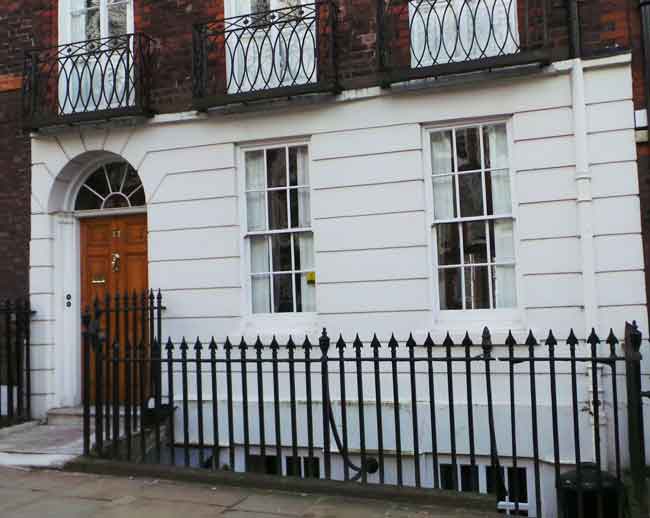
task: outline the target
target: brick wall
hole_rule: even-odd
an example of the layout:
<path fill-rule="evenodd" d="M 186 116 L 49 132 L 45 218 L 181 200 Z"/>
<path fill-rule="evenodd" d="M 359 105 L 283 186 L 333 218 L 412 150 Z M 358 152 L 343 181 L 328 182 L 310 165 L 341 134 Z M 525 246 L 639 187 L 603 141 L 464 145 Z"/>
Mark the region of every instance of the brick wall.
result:
<path fill-rule="evenodd" d="M 53 40 L 56 29 L 56 14 L 49 2 L 26 0 L 4 0 L 0 5 L 0 285 L 0 298 L 11 297 L 24 297 L 28 292 L 29 265 L 30 205 L 30 155 L 28 135 L 22 131 L 20 89 L 22 85 L 23 50 L 35 44 L 47 44 Z"/>

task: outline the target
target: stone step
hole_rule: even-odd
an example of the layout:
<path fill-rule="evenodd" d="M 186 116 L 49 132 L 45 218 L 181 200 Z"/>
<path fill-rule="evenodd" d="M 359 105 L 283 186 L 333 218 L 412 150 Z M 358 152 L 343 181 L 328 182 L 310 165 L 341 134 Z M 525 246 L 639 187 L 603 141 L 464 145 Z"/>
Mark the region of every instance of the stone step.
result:
<path fill-rule="evenodd" d="M 83 423 L 83 406 L 77 406 L 75 407 L 66 407 L 51 409 L 47 412 L 47 424 L 52 425 L 67 425 L 74 426 L 72 425 L 81 426 Z M 124 419 L 125 411 L 124 407 L 120 407 L 119 412 L 121 421 Z M 90 412 L 91 420 L 93 420 L 95 415 L 95 407 L 91 405 Z"/>

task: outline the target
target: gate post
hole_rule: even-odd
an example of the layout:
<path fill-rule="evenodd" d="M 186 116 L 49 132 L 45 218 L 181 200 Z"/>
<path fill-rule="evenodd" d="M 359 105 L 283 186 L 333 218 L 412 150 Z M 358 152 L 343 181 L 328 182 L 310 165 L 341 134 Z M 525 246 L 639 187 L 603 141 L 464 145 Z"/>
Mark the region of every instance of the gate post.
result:
<path fill-rule="evenodd" d="M 641 357 L 640 350 L 642 335 L 635 322 L 631 323 L 626 323 L 624 349 L 626 370 L 626 383 L 628 410 L 628 428 L 630 463 L 630 468 L 632 479 L 632 486 L 633 494 L 639 508 L 640 516 L 648 516 L 648 506 L 645 482 L 645 455 L 641 385 Z"/>

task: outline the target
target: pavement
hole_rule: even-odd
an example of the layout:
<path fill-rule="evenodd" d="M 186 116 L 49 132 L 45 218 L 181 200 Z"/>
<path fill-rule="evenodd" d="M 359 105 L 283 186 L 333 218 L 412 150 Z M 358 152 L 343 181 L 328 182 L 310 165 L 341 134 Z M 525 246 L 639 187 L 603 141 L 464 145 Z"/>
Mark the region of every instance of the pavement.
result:
<path fill-rule="evenodd" d="M 439 518 L 448 517 L 485 518 L 499 516 L 493 513 L 475 512 L 436 505 L 406 505 L 384 501 L 327 496 L 233 487 L 166 481 L 148 478 L 118 477 L 36 469 L 0 467 L 0 517 L 8 518 L 198 518 L 219 516 L 225 518 L 378 518 Z"/>
<path fill-rule="evenodd" d="M 32 421 L 0 430 L 0 466 L 53 467 L 60 467 L 82 454 L 83 450 L 82 428 L 80 424 L 62 425 L 48 425 L 36 421 Z"/>

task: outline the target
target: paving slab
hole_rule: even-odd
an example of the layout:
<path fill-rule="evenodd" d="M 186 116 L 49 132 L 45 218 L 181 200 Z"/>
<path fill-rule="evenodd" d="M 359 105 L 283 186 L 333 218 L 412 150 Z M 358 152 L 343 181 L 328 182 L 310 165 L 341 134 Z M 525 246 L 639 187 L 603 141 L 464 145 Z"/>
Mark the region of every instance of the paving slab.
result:
<path fill-rule="evenodd" d="M 218 517 L 223 518 L 445 518 L 454 517 L 479 518 L 498 517 L 496 513 L 468 511 L 444 505 L 408 505 L 390 501 L 322 495 L 234 486 L 160 480 L 148 477 L 123 477 L 100 474 L 85 474 L 48 470 L 33 470 L 0 468 L 0 517 L 6 518 L 184 518 Z"/>

